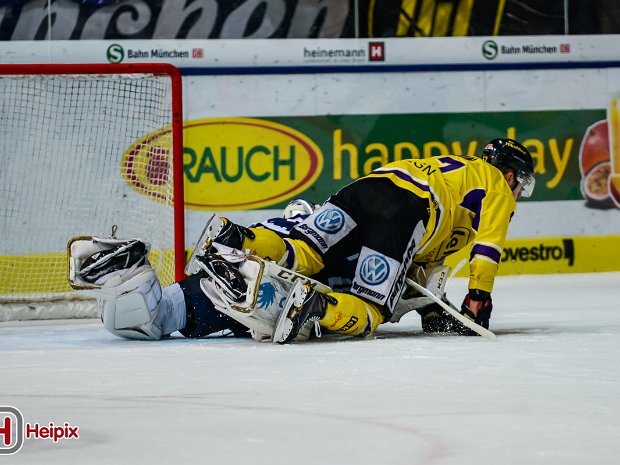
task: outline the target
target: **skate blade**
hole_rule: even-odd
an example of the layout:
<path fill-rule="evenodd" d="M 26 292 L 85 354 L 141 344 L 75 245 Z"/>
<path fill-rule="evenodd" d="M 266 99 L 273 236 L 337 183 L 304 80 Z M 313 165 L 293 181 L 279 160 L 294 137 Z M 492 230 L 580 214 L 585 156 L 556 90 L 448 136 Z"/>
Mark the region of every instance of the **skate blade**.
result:
<path fill-rule="evenodd" d="M 275 326 L 272 337 L 272 342 L 282 344 L 286 343 L 293 329 L 293 322 L 288 318 L 289 314 L 293 308 L 300 307 L 303 303 L 307 294 L 307 289 L 299 280 L 294 286 L 285 303 L 282 311 Z"/>
<path fill-rule="evenodd" d="M 204 254 L 211 245 L 213 238 L 217 237 L 222 228 L 223 224 L 219 216 L 215 214 L 211 214 L 200 236 L 193 249 L 192 254 L 189 259 L 185 268 L 185 273 L 187 276 L 196 274 L 201 268 L 196 259 L 196 256 L 204 255 Z"/>

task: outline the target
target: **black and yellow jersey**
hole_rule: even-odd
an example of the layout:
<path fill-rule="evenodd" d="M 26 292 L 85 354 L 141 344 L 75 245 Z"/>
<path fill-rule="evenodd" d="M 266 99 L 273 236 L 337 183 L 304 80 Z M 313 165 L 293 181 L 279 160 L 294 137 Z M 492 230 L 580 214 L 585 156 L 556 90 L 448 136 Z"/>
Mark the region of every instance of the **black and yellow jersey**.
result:
<path fill-rule="evenodd" d="M 504 176 L 497 168 L 478 158 L 467 156 L 442 156 L 425 159 L 413 159 L 397 161 L 386 165 L 370 173 L 366 178 L 387 178 L 397 186 L 429 201 L 430 217 L 426 232 L 412 261 L 417 264 L 426 264 L 440 262 L 447 256 L 473 243 L 470 258 L 470 277 L 469 288 L 491 292 L 501 256 L 509 224 L 516 207 L 515 198 Z"/>

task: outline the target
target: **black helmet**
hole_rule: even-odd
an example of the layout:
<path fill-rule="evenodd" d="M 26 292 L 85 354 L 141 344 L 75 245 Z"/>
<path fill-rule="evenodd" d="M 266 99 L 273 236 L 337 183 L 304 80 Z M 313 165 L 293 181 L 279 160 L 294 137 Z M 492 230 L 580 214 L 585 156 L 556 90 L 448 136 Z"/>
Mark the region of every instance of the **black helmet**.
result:
<path fill-rule="evenodd" d="M 485 147 L 482 153 L 483 159 L 503 172 L 510 170 L 514 171 L 516 179 L 522 187 L 522 197 L 530 197 L 533 191 L 535 185 L 533 160 L 528 150 L 518 142 L 512 139 L 504 138 L 506 139 L 495 139 L 489 142 Z"/>

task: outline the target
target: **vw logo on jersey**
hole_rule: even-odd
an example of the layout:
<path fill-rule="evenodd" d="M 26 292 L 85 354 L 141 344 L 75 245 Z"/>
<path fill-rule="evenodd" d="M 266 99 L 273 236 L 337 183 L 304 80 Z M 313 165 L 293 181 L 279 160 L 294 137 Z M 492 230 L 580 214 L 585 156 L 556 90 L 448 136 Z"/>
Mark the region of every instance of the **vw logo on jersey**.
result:
<path fill-rule="evenodd" d="M 315 219 L 314 223 L 317 228 L 323 232 L 330 234 L 334 234 L 340 231 L 344 227 L 345 221 L 343 212 L 337 209 L 328 209 L 319 214 Z"/>
<path fill-rule="evenodd" d="M 390 267 L 388 261 L 383 257 L 379 255 L 370 255 L 365 258 L 360 267 L 360 276 L 363 282 L 368 285 L 377 285 L 383 283 L 388 277 L 390 273 Z"/>

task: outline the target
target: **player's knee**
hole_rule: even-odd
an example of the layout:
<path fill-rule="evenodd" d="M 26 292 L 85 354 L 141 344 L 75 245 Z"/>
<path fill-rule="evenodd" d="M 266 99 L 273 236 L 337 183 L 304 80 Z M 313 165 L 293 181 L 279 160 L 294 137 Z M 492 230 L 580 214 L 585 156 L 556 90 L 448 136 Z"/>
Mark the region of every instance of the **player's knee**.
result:
<path fill-rule="evenodd" d="M 329 294 L 338 300 L 338 304 L 328 304 L 327 310 L 325 315 L 320 321 L 321 326 L 331 331 L 342 334 L 353 336 L 362 336 L 374 332 L 378 325 L 382 322 L 383 318 L 378 308 L 374 305 L 350 294 L 340 293 L 335 292 Z"/>

